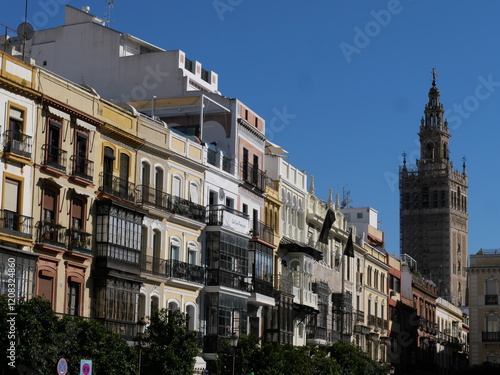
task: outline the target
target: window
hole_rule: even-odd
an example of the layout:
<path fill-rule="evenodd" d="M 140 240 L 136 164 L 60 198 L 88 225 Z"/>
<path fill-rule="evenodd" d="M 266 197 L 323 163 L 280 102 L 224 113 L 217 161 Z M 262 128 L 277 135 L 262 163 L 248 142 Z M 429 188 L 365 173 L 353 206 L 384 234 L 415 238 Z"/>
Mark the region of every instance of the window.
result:
<path fill-rule="evenodd" d="M 130 159 L 128 155 L 121 153 L 120 156 L 120 195 L 123 196 L 127 196 L 133 192 L 129 191 L 128 183 L 129 177 L 129 163 Z"/>
<path fill-rule="evenodd" d="M 4 185 L 3 205 L 4 213 L 3 212 L 4 220 L 3 227 L 12 230 L 16 231 L 20 231 L 20 227 L 21 221 L 19 215 L 19 210 L 21 193 L 21 183 L 22 182 L 7 178 L 6 177 Z"/>
<path fill-rule="evenodd" d="M 164 176 L 163 169 L 159 167 L 155 167 L 155 190 L 156 188 L 155 197 L 155 201 L 156 205 L 160 206 L 164 206 L 163 199 L 163 186 Z"/>
<path fill-rule="evenodd" d="M 181 197 L 182 181 L 181 177 L 177 175 L 175 175 L 173 176 L 172 185 L 172 196 L 177 197 Z"/>
<path fill-rule="evenodd" d="M 13 133 L 16 134 L 23 133 L 24 125 L 24 117 L 25 115 L 24 111 L 16 108 L 10 107 L 9 110 L 9 126 L 8 130 Z"/>
<path fill-rule="evenodd" d="M 488 279 L 486 280 L 485 281 L 485 304 L 488 305 L 494 305 L 498 304 L 497 280 L 498 279 Z"/>
<path fill-rule="evenodd" d="M 485 317 L 485 321 L 486 331 L 489 332 L 499 332 L 498 315 L 494 313 L 488 313 Z"/>
<path fill-rule="evenodd" d="M 112 179 L 113 175 L 114 163 L 115 158 L 113 149 L 109 147 L 104 148 L 103 171 L 103 187 L 105 191 L 110 192 L 112 187 Z"/>
<path fill-rule="evenodd" d="M 243 172 L 243 177 L 242 175 L 243 180 L 247 181 L 248 180 L 249 164 L 249 153 L 248 149 L 244 148 L 243 149 L 243 166 L 242 164 Z"/>
<path fill-rule="evenodd" d="M 258 184 L 258 180 L 259 162 L 259 158 L 257 155 L 253 155 L 253 168 L 252 181 L 254 184 Z"/>
<path fill-rule="evenodd" d="M 79 230 L 83 230 L 85 221 L 84 218 L 84 211 L 85 213 L 84 206 L 85 208 L 83 199 L 77 198 L 76 197 L 71 199 L 71 227 L 74 229 Z"/>
<path fill-rule="evenodd" d="M 151 302 L 150 307 L 151 315 L 158 313 L 159 307 L 159 300 L 158 296 L 151 296 Z"/>
<path fill-rule="evenodd" d="M 160 267 L 161 257 L 160 252 L 161 254 L 161 233 L 159 230 L 155 229 L 154 231 L 153 229 L 153 272 L 157 272 L 156 273 L 160 272 Z"/>
<path fill-rule="evenodd" d="M 75 146 L 75 159 L 73 166 L 73 174 L 84 177 L 88 176 L 90 171 L 88 169 L 88 159 L 87 161 L 88 153 L 88 135 L 77 131 Z"/>
<path fill-rule="evenodd" d="M 80 316 L 80 296 L 81 284 L 77 282 L 71 280 L 71 276 L 68 280 L 68 285 L 67 289 L 68 293 L 67 298 L 68 303 L 67 310 L 67 315 Z"/>
<path fill-rule="evenodd" d="M 47 187 L 43 190 L 42 213 L 42 220 L 49 222 L 55 222 L 57 219 L 57 203 L 58 193 L 53 189 Z"/>
<path fill-rule="evenodd" d="M 61 137 L 61 124 L 53 120 L 49 120 L 48 130 L 47 135 L 47 142 L 45 152 L 45 163 L 50 166 L 57 168 L 62 167 L 63 160 L 62 162 Z"/>
<path fill-rule="evenodd" d="M 144 161 L 142 163 L 142 184 L 145 188 L 149 188 L 150 184 L 150 164 Z"/>
<path fill-rule="evenodd" d="M 170 239 L 170 244 L 171 252 L 170 250 L 171 259 L 174 260 L 179 261 L 180 259 L 180 251 L 181 243 L 179 239 L 174 237 Z"/>
<path fill-rule="evenodd" d="M 192 242 L 189 242 L 188 245 L 188 263 L 192 265 L 196 265 L 197 263 L 197 259 L 198 251 L 196 243 Z"/>
<path fill-rule="evenodd" d="M 189 200 L 194 203 L 198 204 L 199 202 L 199 189 L 198 185 L 194 182 L 190 182 L 189 191 Z"/>
<path fill-rule="evenodd" d="M 357 219 L 362 219 L 363 217 L 363 213 L 362 212 L 358 212 L 357 215 Z"/>
<path fill-rule="evenodd" d="M 40 270 L 38 276 L 38 296 L 41 296 L 48 300 L 51 304 L 54 308 L 54 286 L 55 274 L 52 273 L 45 270 Z"/>
<path fill-rule="evenodd" d="M 243 204 L 242 207 L 242 212 L 246 215 L 248 215 L 248 206 L 247 204 Z"/>

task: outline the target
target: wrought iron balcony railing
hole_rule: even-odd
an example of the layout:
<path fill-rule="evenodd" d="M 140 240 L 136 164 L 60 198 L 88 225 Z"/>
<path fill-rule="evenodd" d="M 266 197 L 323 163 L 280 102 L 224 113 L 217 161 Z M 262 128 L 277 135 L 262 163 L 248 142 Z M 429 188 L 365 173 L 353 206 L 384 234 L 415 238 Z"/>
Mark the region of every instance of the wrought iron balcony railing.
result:
<path fill-rule="evenodd" d="M 253 292 L 268 296 L 273 296 L 274 292 L 273 284 L 271 282 L 259 279 L 254 278 L 252 282 Z"/>
<path fill-rule="evenodd" d="M 253 228 L 249 231 L 252 237 L 261 239 L 271 244 L 274 244 L 274 230 L 273 228 L 254 218 L 251 223 L 252 227 Z"/>
<path fill-rule="evenodd" d="M 288 294 L 293 295 L 293 281 L 292 277 L 281 275 L 275 275 L 274 278 L 274 286 L 277 290 Z"/>
<path fill-rule="evenodd" d="M 44 144 L 42 147 L 43 154 L 43 158 L 42 165 L 50 167 L 66 172 L 67 160 L 67 152 L 64 150 L 49 144 Z"/>
<path fill-rule="evenodd" d="M 32 137 L 24 134 L 20 132 L 11 130 L 7 130 L 5 133 L 4 144 L 4 152 L 9 152 L 29 158 L 31 158 L 32 150 Z"/>
<path fill-rule="evenodd" d="M 356 321 L 361 323 L 364 322 L 364 312 L 360 310 L 357 310 L 356 315 Z"/>
<path fill-rule="evenodd" d="M 68 249 L 80 252 L 91 255 L 92 253 L 91 249 L 92 241 L 92 235 L 81 230 L 76 228 L 72 228 L 67 230 Z"/>
<path fill-rule="evenodd" d="M 120 198 L 130 201 L 134 201 L 135 197 L 135 184 L 125 179 L 120 178 L 106 173 L 100 173 L 99 178 L 100 176 L 99 190 L 113 195 Z"/>
<path fill-rule="evenodd" d="M 6 233 L 25 238 L 30 239 L 32 238 L 32 226 L 33 218 L 22 215 L 12 211 L 6 210 L 0 210 L 0 232 Z"/>
<path fill-rule="evenodd" d="M 265 189 L 265 184 L 266 174 L 261 170 L 249 163 L 242 162 L 241 165 L 241 176 L 244 182 L 262 191 L 266 190 Z"/>
<path fill-rule="evenodd" d="M 214 269 L 207 269 L 207 280 L 206 285 L 211 286 L 225 286 L 249 292 L 251 292 L 252 288 L 250 284 L 245 281 L 245 276 L 222 270 Z"/>
<path fill-rule="evenodd" d="M 169 211 L 175 214 L 179 214 L 185 217 L 204 223 L 206 215 L 206 208 L 200 205 L 179 197 L 173 196 L 171 199 L 171 203 L 169 209 Z"/>
<path fill-rule="evenodd" d="M 60 224 L 50 221 L 39 221 L 37 224 L 37 243 L 52 245 L 60 247 L 66 247 L 66 228 Z"/>
<path fill-rule="evenodd" d="M 224 218 L 225 213 L 228 213 L 230 215 L 234 215 L 244 220 L 248 221 L 248 215 L 229 207 L 222 205 L 212 205 L 207 208 L 206 212 L 207 220 L 207 225 L 216 226 L 223 226 L 225 221 Z"/>
<path fill-rule="evenodd" d="M 71 175 L 91 182 L 93 181 L 94 166 L 94 162 L 83 157 L 77 155 L 73 155 L 70 157 L 71 165 Z"/>
<path fill-rule="evenodd" d="M 138 201 L 139 203 L 151 205 L 156 207 L 175 214 L 179 214 L 188 218 L 204 223 L 206 219 L 206 208 L 203 206 L 192 202 L 188 200 L 173 196 L 169 194 L 145 185 L 138 185 Z"/>
<path fill-rule="evenodd" d="M 498 295 L 485 295 L 485 305 L 498 305 Z"/>
<path fill-rule="evenodd" d="M 173 277 L 178 278 L 183 280 L 200 284 L 204 284 L 205 280 L 205 272 L 202 266 L 191 264 L 176 260 L 167 260 L 157 257 L 142 255 L 141 260 L 141 272 L 148 273 L 157 276 L 167 277 L 165 278 Z"/>
<path fill-rule="evenodd" d="M 377 326 L 377 320 L 375 316 L 373 315 L 368 315 L 368 325 L 375 327 Z"/>
<path fill-rule="evenodd" d="M 485 342 L 500 342 L 500 331 L 494 332 L 489 332 L 483 331 L 482 334 L 482 341 Z"/>

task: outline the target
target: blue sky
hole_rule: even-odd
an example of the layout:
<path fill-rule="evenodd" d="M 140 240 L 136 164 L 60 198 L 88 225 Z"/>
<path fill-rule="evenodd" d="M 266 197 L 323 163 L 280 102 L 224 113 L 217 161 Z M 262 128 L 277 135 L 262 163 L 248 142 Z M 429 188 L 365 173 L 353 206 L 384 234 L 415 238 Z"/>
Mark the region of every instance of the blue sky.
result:
<path fill-rule="evenodd" d="M 475 253 L 481 248 L 498 248 L 500 244 L 494 234 L 499 223 L 500 206 L 495 196 L 499 183 L 497 144 L 499 137 L 500 101 L 499 2 L 410 0 L 339 1 L 199 0 L 141 1 L 115 0 L 110 15 L 112 28 L 135 36 L 165 49 L 182 49 L 189 59 L 201 61 L 204 68 L 219 73 L 219 88 L 224 96 L 239 98 L 267 120 L 271 140 L 289 151 L 289 162 L 315 177 L 316 196 L 327 200 L 329 187 L 342 196 L 343 189 L 349 191 L 353 207 L 371 206 L 379 211 L 380 229 L 386 233 L 386 248 L 391 253 L 399 253 L 399 209 L 398 172 L 403 152 L 408 153 L 408 163 L 413 165 L 419 151 L 417 134 L 432 79 L 431 70 L 436 66 L 439 76 L 437 82 L 452 136 L 450 143 L 451 159 L 456 169 L 462 170 L 462 156 L 466 156 L 469 181 L 469 253 Z M 64 17 L 64 3 L 75 7 L 90 6 L 92 14 L 105 18 L 107 11 L 104 0 L 29 0 L 28 19 L 38 29 L 62 25 Z M 23 20 L 25 0 L 4 3 L 0 23 L 15 28 Z"/>

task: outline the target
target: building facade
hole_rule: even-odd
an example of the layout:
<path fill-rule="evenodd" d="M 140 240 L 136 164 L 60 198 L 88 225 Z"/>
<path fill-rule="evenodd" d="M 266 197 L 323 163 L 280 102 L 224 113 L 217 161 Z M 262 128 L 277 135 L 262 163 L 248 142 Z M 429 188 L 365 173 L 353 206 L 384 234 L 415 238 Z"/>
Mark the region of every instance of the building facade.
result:
<path fill-rule="evenodd" d="M 468 271 L 469 279 L 469 306 L 470 330 L 469 337 L 470 365 L 482 364 L 483 362 L 500 363 L 500 352 L 499 348 L 500 340 L 500 309 L 498 304 L 500 263 L 500 250 L 496 249 L 482 249 L 475 254 L 471 254 L 470 259 L 470 266 Z"/>

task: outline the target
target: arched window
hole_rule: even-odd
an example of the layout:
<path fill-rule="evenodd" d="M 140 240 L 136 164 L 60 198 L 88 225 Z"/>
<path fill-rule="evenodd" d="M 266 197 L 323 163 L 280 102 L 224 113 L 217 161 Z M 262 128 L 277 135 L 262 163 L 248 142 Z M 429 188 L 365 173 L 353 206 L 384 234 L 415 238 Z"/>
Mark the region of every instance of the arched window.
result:
<path fill-rule="evenodd" d="M 178 175 L 174 175 L 172 181 L 172 196 L 177 197 L 182 197 L 182 193 L 181 195 L 182 189 L 182 178 Z"/>
<path fill-rule="evenodd" d="M 198 248 L 196 243 L 192 241 L 191 240 L 188 244 L 188 263 L 192 265 L 196 265 L 198 262 Z"/>
<path fill-rule="evenodd" d="M 159 308 L 159 300 L 158 296 L 154 295 L 152 297 L 151 295 L 150 313 L 150 315 L 152 315 L 158 312 Z"/>
<path fill-rule="evenodd" d="M 176 237 L 172 237 L 170 240 L 170 258 L 175 261 L 179 261 L 180 260 L 181 240 Z"/>
<path fill-rule="evenodd" d="M 179 310 L 179 303 L 177 301 L 173 300 L 171 301 L 169 301 L 168 306 L 168 310 L 171 311 L 175 311 Z"/>
<path fill-rule="evenodd" d="M 161 233 L 158 229 L 154 229 L 153 232 L 153 272 L 158 274 L 161 270 L 160 271 L 161 257 Z"/>
<path fill-rule="evenodd" d="M 293 260 L 290 265 L 290 268 L 293 281 L 293 285 L 296 287 L 300 287 L 300 262 L 297 260 Z"/>
<path fill-rule="evenodd" d="M 192 305 L 187 305 L 186 308 L 186 314 L 188 319 L 187 322 L 187 329 L 191 331 L 195 331 L 197 326 L 196 307 Z"/>
<path fill-rule="evenodd" d="M 191 181 L 189 185 L 189 200 L 194 203 L 199 204 L 199 187 L 197 183 L 193 181 Z"/>
<path fill-rule="evenodd" d="M 147 188 L 150 186 L 150 165 L 148 162 L 144 161 L 142 163 L 142 177 L 141 175 L 142 181 L 142 185 Z"/>
<path fill-rule="evenodd" d="M 490 312 L 485 315 L 485 322 L 486 332 L 498 332 L 499 330 L 499 319 L 498 314 L 497 314 L 493 312 Z"/>

